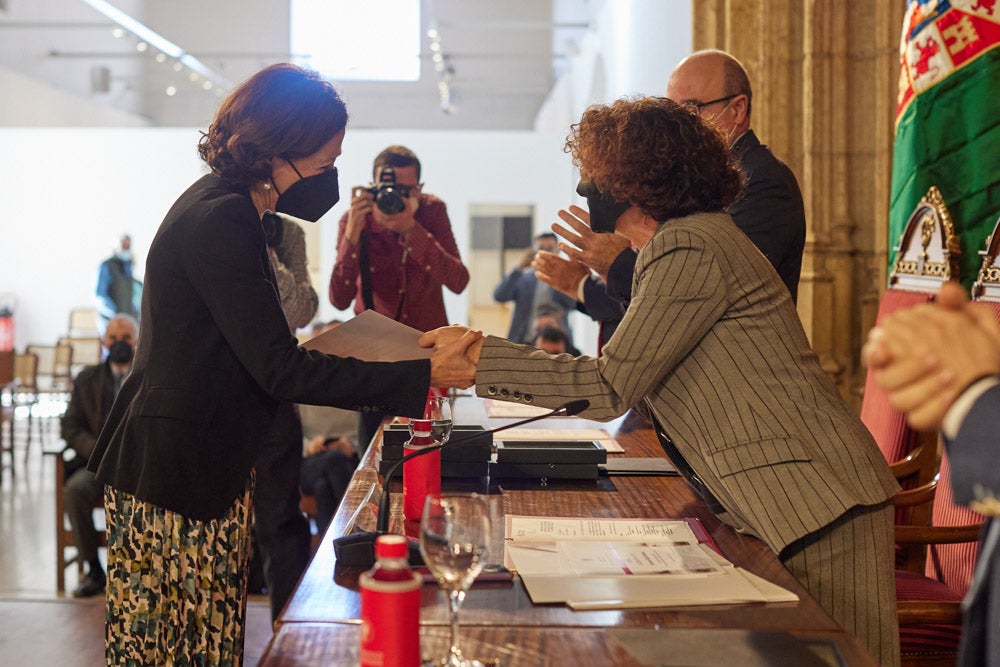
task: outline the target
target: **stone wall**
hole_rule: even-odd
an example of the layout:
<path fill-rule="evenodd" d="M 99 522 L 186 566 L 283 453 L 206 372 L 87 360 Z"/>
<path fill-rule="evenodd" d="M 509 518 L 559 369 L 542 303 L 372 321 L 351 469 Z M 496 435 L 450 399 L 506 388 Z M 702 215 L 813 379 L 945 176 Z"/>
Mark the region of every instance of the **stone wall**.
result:
<path fill-rule="evenodd" d="M 739 58 L 748 69 L 754 92 L 752 125 L 759 138 L 790 166 L 799 180 L 805 201 L 807 236 L 798 301 L 799 315 L 816 352 L 844 395 L 852 404 L 859 405 L 866 372 L 859 362 L 860 346 L 876 318 L 878 300 L 887 280 L 888 208 L 898 69 L 898 48 L 905 2 L 842 3 L 819 0 L 698 0 L 693 3 L 693 49 L 720 48 Z"/>

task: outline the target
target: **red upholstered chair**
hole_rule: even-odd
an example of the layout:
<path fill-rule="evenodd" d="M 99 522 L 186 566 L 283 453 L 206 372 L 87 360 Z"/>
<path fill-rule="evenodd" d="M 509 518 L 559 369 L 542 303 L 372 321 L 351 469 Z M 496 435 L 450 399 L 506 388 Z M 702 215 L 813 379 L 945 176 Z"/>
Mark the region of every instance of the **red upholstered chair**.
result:
<path fill-rule="evenodd" d="M 913 211 L 900 237 L 896 259 L 890 275 L 888 287 L 880 301 L 876 325 L 894 311 L 932 300 L 942 282 L 958 276 L 959 245 L 952 221 L 939 191 L 933 185 Z M 873 375 L 870 371 L 866 379 L 861 414 L 862 420 L 872 433 L 886 459 L 891 464 L 905 458 L 923 442 L 920 435 L 907 426 L 904 415 L 890 406 L 886 394 L 874 384 Z M 930 481 L 936 470 L 931 469 L 919 472 L 908 486 L 918 486 Z"/>
<path fill-rule="evenodd" d="M 897 598 L 899 612 L 902 665 L 954 665 L 956 660 L 961 620 L 960 602 L 967 593 L 978 551 L 978 538 L 983 517 L 967 508 L 954 504 L 950 480 L 950 468 L 947 455 L 942 454 L 939 479 L 920 488 L 901 492 L 897 497 L 897 506 L 926 499 L 932 496 L 932 526 L 896 525 L 896 540 L 898 544 L 921 547 L 928 551 L 923 572 L 910 569 L 896 569 Z"/>

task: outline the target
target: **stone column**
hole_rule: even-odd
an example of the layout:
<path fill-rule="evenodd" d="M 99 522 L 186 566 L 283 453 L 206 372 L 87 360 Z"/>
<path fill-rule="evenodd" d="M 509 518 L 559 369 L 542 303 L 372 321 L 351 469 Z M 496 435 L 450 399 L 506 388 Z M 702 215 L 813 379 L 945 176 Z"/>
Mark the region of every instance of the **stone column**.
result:
<path fill-rule="evenodd" d="M 878 299 L 886 282 L 887 216 L 898 64 L 898 45 L 904 3 L 833 3 L 816 0 L 700 0 L 693 3 L 693 48 L 718 48 L 730 52 L 747 66 L 754 91 L 752 126 L 758 135 L 795 173 L 803 193 L 807 223 L 807 236 L 798 300 L 799 316 L 815 350 L 845 397 L 858 406 L 865 375 L 858 358 L 865 335 L 874 322 Z"/>

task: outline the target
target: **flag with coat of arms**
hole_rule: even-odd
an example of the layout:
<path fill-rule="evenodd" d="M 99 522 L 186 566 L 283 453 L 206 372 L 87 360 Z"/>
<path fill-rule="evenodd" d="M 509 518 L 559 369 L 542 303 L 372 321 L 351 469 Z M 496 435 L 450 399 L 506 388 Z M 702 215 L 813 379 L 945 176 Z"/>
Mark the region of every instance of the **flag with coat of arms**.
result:
<path fill-rule="evenodd" d="M 938 186 L 959 235 L 961 282 L 969 288 L 981 264 L 980 252 L 1000 215 L 1000 47 L 1000 0 L 908 0 L 900 45 L 900 69 L 890 204 L 889 234 L 890 268 L 894 260 L 894 250 L 911 212 L 932 185 Z"/>

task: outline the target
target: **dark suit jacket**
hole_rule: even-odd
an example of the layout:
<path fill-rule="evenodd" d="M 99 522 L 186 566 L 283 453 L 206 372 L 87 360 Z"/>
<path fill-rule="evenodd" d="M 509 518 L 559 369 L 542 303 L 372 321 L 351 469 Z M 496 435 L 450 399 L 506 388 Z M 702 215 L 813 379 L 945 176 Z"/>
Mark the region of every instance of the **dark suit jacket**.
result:
<path fill-rule="evenodd" d="M 173 205 L 157 232 L 147 257 L 141 331 L 132 373 L 122 386 L 89 464 L 100 481 L 143 500 L 194 519 L 207 520 L 223 515 L 244 488 L 279 401 L 329 405 L 355 410 L 414 416 L 422 415 L 429 386 L 430 366 L 427 360 L 392 363 L 365 363 L 352 358 L 338 358 L 299 348 L 282 312 L 260 220 L 247 192 L 225 185 L 216 175 L 206 175 L 190 187 Z"/>
<path fill-rule="evenodd" d="M 767 146 L 761 144 L 752 130 L 748 130 L 737 140 L 732 149 L 747 180 L 740 198 L 727 209 L 736 225 L 768 259 L 791 294 L 794 303 L 796 299 L 806 232 L 804 209 L 801 193 L 794 175 L 788 167 L 771 153 Z M 610 295 L 627 302 L 635 266 L 635 253 L 626 249 L 609 268 L 607 290 Z"/>
<path fill-rule="evenodd" d="M 666 222 L 638 255 L 630 306 L 601 358 L 554 356 L 493 337 L 485 339 L 475 383 L 480 395 L 556 408 L 567 400 L 585 398 L 591 405 L 580 416 L 607 422 L 645 399 L 679 451 L 726 511 L 719 517 L 732 526 L 761 538 L 777 553 L 793 541 L 821 529 L 853 507 L 882 504 L 899 489 L 871 435 L 842 397 L 811 349 L 788 292 L 765 259 L 725 213 L 695 215 Z"/>
<path fill-rule="evenodd" d="M 493 298 L 499 303 L 514 301 L 514 310 L 507 338 L 518 342 L 532 343 L 534 339 L 532 329 L 536 290 L 539 282 L 535 274 L 534 270 L 515 268 L 494 288 Z M 569 311 L 575 308 L 575 300 L 545 285 L 544 290 L 549 296 L 548 301 L 563 310 L 564 327 L 572 340 L 572 334 L 568 324 L 567 316 Z"/>
<path fill-rule="evenodd" d="M 61 421 L 61 435 L 68 447 L 74 450 L 78 456 L 67 463 L 66 476 L 70 476 L 74 471 L 85 466 L 94 448 L 98 436 L 110 411 L 114 397 L 114 376 L 107 361 L 103 363 L 85 367 L 74 380 L 71 397 Z"/>
<path fill-rule="evenodd" d="M 951 481 L 956 502 L 968 504 L 991 499 L 994 509 L 1000 501 L 1000 468 L 997 464 L 1000 441 L 997 430 L 1000 423 L 1000 385 L 989 390 L 979 397 L 965 418 L 955 439 L 946 443 L 951 466 Z M 959 664 L 966 667 L 986 665 L 992 667 L 1000 665 L 1000 521 L 997 514 L 984 507 L 973 507 L 991 516 L 983 530 L 983 539 L 972 584 L 966 599 L 961 653 Z"/>

